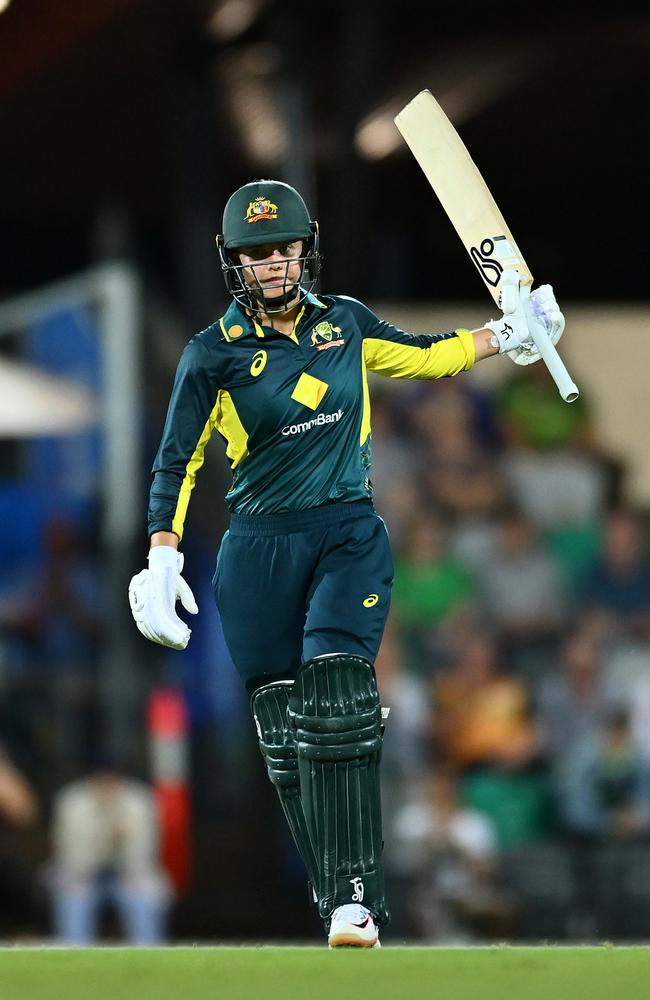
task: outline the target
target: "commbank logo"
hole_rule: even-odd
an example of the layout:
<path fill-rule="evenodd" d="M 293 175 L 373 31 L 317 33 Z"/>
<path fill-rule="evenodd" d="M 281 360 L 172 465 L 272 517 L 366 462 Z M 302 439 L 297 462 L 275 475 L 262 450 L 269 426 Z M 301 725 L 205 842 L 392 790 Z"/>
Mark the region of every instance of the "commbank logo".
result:
<path fill-rule="evenodd" d="M 297 423 L 292 425 L 288 425 L 282 428 L 281 432 L 283 436 L 293 436 L 309 430 L 315 427 L 339 422 L 344 412 L 340 409 L 332 414 L 324 414 L 322 413 L 308 421 Z"/>

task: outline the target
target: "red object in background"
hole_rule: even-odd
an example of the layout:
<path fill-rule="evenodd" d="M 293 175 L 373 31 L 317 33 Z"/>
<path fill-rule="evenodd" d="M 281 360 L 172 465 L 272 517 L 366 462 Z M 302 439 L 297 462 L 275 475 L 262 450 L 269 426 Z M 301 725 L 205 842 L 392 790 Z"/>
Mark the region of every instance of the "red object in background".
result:
<path fill-rule="evenodd" d="M 162 861 L 178 893 L 182 894 L 188 887 L 191 873 L 189 766 L 188 742 L 189 726 L 188 713 L 183 695 L 174 688 L 166 687 L 155 690 L 150 697 L 148 709 L 148 726 L 150 738 L 151 772 L 153 785 L 159 813 Z"/>

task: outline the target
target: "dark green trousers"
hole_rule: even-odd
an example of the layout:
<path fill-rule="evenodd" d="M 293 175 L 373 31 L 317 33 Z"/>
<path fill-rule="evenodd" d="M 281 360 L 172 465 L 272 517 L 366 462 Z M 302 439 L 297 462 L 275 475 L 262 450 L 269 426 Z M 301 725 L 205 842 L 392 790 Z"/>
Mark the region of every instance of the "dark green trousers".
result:
<path fill-rule="evenodd" d="M 368 500 L 324 506 L 303 512 L 273 515 L 233 515 L 219 552 L 213 586 L 227 644 L 233 660 L 251 695 L 256 688 L 278 678 L 293 679 L 300 664 L 317 656 L 332 653 L 356 654 L 373 663 L 379 648 L 389 608 L 393 574 L 393 562 L 385 525 Z"/>

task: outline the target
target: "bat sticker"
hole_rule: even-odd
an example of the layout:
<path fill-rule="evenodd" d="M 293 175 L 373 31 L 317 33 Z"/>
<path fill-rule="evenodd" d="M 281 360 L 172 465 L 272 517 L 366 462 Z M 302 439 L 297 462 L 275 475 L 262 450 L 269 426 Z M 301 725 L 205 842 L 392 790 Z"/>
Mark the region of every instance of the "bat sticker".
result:
<path fill-rule="evenodd" d="M 521 267 L 523 259 L 516 245 L 504 235 L 483 238 L 478 248 L 474 245 L 469 248 L 470 254 L 486 283 L 493 287 L 497 287 L 501 274 L 505 268 Z"/>
<path fill-rule="evenodd" d="M 503 237 L 488 238 L 481 240 L 480 249 L 474 246 L 470 246 L 470 254 L 483 278 L 491 286 L 496 287 L 500 279 L 503 269 L 502 265 L 494 258 L 498 255 L 495 252 L 495 240 L 504 239 Z"/>

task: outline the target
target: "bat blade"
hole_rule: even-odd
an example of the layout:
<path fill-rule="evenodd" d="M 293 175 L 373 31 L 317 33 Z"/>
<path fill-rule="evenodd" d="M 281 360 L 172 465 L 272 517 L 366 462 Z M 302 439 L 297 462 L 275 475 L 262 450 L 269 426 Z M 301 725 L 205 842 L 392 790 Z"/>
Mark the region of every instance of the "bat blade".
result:
<path fill-rule="evenodd" d="M 394 120 L 396 125 L 429 181 L 494 300 L 499 305 L 498 282 L 503 271 L 517 268 L 522 284 L 532 285 L 533 277 L 482 176 L 457 132 L 429 90 L 423 90 L 400 111 Z M 578 397 L 579 391 L 546 331 L 540 324 L 540 329 L 530 329 L 531 336 L 564 401 L 571 402 Z"/>
<path fill-rule="evenodd" d="M 498 305 L 498 283 L 503 270 L 516 268 L 520 273 L 524 284 L 532 284 L 533 277 L 508 227 L 481 174 L 457 132 L 429 90 L 423 90 L 404 107 L 393 120 L 430 183 L 492 296 Z"/>

